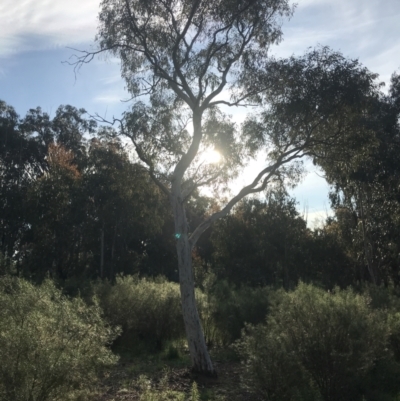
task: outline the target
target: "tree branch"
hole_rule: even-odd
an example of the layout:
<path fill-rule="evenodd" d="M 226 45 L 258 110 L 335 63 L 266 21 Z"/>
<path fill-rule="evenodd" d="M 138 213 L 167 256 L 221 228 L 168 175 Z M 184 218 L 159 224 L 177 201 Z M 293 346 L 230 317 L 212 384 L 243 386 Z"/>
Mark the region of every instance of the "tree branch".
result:
<path fill-rule="evenodd" d="M 215 221 L 227 215 L 236 204 L 247 195 L 260 192 L 264 190 L 269 182 L 270 178 L 276 174 L 278 169 L 283 165 L 293 160 L 304 156 L 303 147 L 292 149 L 279 157 L 277 161 L 272 165 L 267 167 L 261 171 L 253 181 L 252 183 L 242 188 L 240 192 L 229 201 L 222 210 L 213 214 L 201 223 L 198 226 L 194 231 L 189 238 L 189 241 L 192 248 L 194 247 L 197 241 L 204 231 L 208 229 Z M 262 180 L 261 186 L 257 186 L 261 180 Z"/>
<path fill-rule="evenodd" d="M 154 183 L 160 188 L 163 193 L 169 197 L 171 192 L 156 176 L 154 170 L 154 166 L 152 162 L 147 158 L 141 148 L 136 142 L 133 137 L 133 136 L 126 132 L 124 125 L 121 119 L 113 118 L 113 121 L 109 121 L 102 117 L 97 114 L 94 118 L 100 122 L 106 123 L 112 126 L 117 122 L 119 123 L 122 134 L 127 137 L 130 138 L 135 148 L 136 153 L 141 161 L 147 165 L 149 169 L 146 169 Z"/>

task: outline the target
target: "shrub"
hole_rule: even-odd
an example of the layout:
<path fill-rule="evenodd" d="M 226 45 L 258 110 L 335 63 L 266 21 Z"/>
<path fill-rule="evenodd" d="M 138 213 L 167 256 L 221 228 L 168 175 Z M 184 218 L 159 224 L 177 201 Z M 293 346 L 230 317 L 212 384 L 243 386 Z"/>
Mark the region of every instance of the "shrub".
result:
<path fill-rule="evenodd" d="M 400 383 L 398 379 L 400 374 L 400 305 L 399 288 L 392 285 L 386 287 L 369 284 L 364 286 L 363 293 L 371 299 L 371 307 L 379 312 L 382 317 L 386 321 L 389 333 L 389 341 L 390 357 L 382 358 L 377 364 L 371 373 L 368 382 L 368 400 L 375 401 L 394 401 L 394 396 L 398 395 L 398 399 L 400 399 Z"/>
<path fill-rule="evenodd" d="M 168 375 L 166 375 L 162 378 L 158 384 L 157 388 L 153 385 L 152 381 L 145 376 L 141 374 L 134 384 L 138 389 L 140 394 L 139 397 L 139 401 L 200 401 L 200 395 L 196 381 L 193 382 L 189 392 L 187 395 L 184 391 L 178 391 L 170 389 L 168 383 Z"/>
<path fill-rule="evenodd" d="M 204 287 L 204 295 L 198 297 L 199 301 L 199 309 L 202 317 L 205 334 L 208 344 L 214 344 L 227 345 L 232 343 L 239 338 L 242 330 L 246 323 L 257 324 L 265 320 L 269 305 L 269 299 L 271 291 L 269 287 L 261 287 L 253 288 L 249 286 L 243 286 L 238 288 L 224 280 L 215 281 L 215 277 L 211 276 L 206 281 Z"/>
<path fill-rule="evenodd" d="M 96 378 L 102 369 L 115 363 L 117 359 L 106 346 L 117 334 L 117 330 L 111 328 L 102 320 L 100 307 L 95 304 L 89 307 L 81 298 L 69 299 L 62 294 L 51 281 L 47 280 L 40 286 L 35 286 L 25 280 L 4 276 L 0 280 L 0 399 L 7 401 L 59 401 L 86 398 L 96 382 Z"/>
<path fill-rule="evenodd" d="M 388 336 L 388 327 L 381 314 L 370 307 L 368 297 L 356 294 L 350 290 L 327 292 L 310 285 L 301 284 L 291 293 L 279 292 L 276 297 L 276 304 L 272 306 L 265 324 L 257 328 L 251 328 L 238 344 L 238 349 L 245 362 L 244 382 L 249 383 L 268 400 L 276 400 L 313 399 L 302 395 L 307 387 L 310 393 L 316 388 L 324 401 L 342 400 L 361 400 L 364 392 L 365 380 L 374 368 L 377 360 L 391 357 L 387 352 Z M 296 397 L 285 389 L 284 382 L 297 392 Z M 278 380 L 282 385 L 275 385 Z"/>
<path fill-rule="evenodd" d="M 139 279 L 138 276 L 117 276 L 114 286 L 107 282 L 98 282 L 95 286 L 95 293 L 99 298 L 107 318 L 111 323 L 122 327 L 123 333 L 117 344 L 121 347 L 132 348 L 137 347 L 138 343 L 146 344 L 154 349 L 161 349 L 169 341 L 182 338 L 185 334 L 181 309 L 179 285 L 175 283 L 169 282 L 162 278 L 154 280 L 143 278 Z"/>
<path fill-rule="evenodd" d="M 395 287 L 391 284 L 386 287 L 382 285 L 379 286 L 371 284 L 366 284 L 362 287 L 361 291 L 366 297 L 370 298 L 371 302 L 370 303 L 372 308 L 375 309 L 390 311 L 394 311 L 395 312 L 400 310 L 400 291 L 399 287 Z"/>
<path fill-rule="evenodd" d="M 15 264 L 12 259 L 8 257 L 1 252 L 0 253 L 0 276 L 10 274 L 16 274 L 16 268 Z"/>
<path fill-rule="evenodd" d="M 276 330 L 272 330 L 270 326 L 260 324 L 256 326 L 251 325 L 247 325 L 245 330 L 246 334 L 241 341 L 236 343 L 236 348 L 244 362 L 242 381 L 243 386 L 249 391 L 258 393 L 264 399 L 270 401 L 311 401 L 318 400 L 318 392 L 313 385 L 312 379 L 310 375 L 304 368 L 297 357 L 293 353 L 288 350 L 284 336 Z"/>

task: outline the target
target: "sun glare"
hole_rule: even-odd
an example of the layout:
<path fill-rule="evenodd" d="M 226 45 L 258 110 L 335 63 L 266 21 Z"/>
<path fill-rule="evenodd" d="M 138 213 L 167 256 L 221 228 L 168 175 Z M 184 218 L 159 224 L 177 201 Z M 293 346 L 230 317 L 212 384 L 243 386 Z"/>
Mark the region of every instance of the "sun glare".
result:
<path fill-rule="evenodd" d="M 210 150 L 204 153 L 204 160 L 209 164 L 214 164 L 220 162 L 221 158 L 221 154 L 218 151 L 214 150 Z"/>

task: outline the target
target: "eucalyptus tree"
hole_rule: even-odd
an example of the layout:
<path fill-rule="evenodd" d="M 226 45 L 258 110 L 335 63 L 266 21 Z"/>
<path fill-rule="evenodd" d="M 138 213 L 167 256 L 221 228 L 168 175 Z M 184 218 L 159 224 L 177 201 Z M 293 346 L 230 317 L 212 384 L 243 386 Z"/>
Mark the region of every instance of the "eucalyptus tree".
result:
<path fill-rule="evenodd" d="M 23 205 L 28 188 L 35 179 L 43 174 L 47 164 L 45 159 L 47 148 L 46 143 L 42 142 L 41 130 L 34 130 L 29 122 L 36 121 L 40 118 L 45 125 L 49 120 L 48 116 L 39 109 L 30 110 L 24 119 L 20 118 L 13 107 L 0 100 L 0 219 L 0 252 L 6 256 L 6 260 L 11 261 L 15 255 L 20 256 L 21 237 L 28 227 L 26 210 Z"/>
<path fill-rule="evenodd" d="M 234 212 L 217 222 L 214 226 L 212 234 L 214 269 L 218 272 L 220 277 L 227 278 L 238 286 L 244 283 L 255 286 L 264 285 L 282 285 L 287 289 L 296 285 L 299 279 L 306 280 L 310 277 L 303 276 L 306 269 L 308 249 L 305 245 L 305 239 L 312 235 L 306 227 L 306 221 L 297 213 L 295 200 L 282 191 L 268 194 L 266 200 L 258 199 L 245 199 L 237 205 Z"/>
<path fill-rule="evenodd" d="M 141 166 L 131 161 L 127 151 L 118 137 L 110 139 L 104 136 L 100 130 L 99 135 L 91 140 L 87 155 L 86 165 L 83 173 L 86 201 L 86 214 L 84 240 L 87 254 L 91 253 L 95 255 L 95 263 L 100 277 L 114 280 L 117 274 L 131 274 L 136 273 L 138 267 L 148 255 L 149 244 L 152 240 L 161 230 L 165 217 L 165 201 L 158 188 Z"/>
<path fill-rule="evenodd" d="M 81 174 L 74 162 L 74 154 L 61 145 L 50 144 L 46 158 L 48 166 L 44 175 L 31 183 L 25 197 L 23 206 L 26 211 L 27 219 L 29 226 L 22 239 L 23 248 L 20 253 L 23 259 L 22 268 L 30 278 L 40 281 L 48 274 L 55 279 L 65 279 L 71 277 L 71 271 L 79 272 L 79 241 L 80 227 L 85 218 L 84 200 Z"/>
<path fill-rule="evenodd" d="M 376 97 L 370 99 L 370 106 L 359 125 L 372 133 L 372 140 L 369 147 L 363 147 L 354 150 L 354 157 L 340 163 L 333 163 L 329 160 L 323 160 L 319 162 L 324 170 L 328 181 L 332 184 L 331 203 L 336 212 L 336 217 L 332 227 L 336 227 L 341 236 L 347 237 L 346 246 L 360 268 L 360 276 L 365 278 L 364 269 L 370 281 L 376 283 L 392 281 L 397 283 L 399 279 L 400 243 L 399 227 L 400 221 L 400 188 L 399 184 L 400 170 L 400 106 L 399 97 L 400 93 L 399 76 L 395 73 L 392 77 L 388 94 L 378 93 Z"/>
<path fill-rule="evenodd" d="M 364 90 L 356 85 L 369 85 L 369 75 L 355 62 L 351 63 L 325 49 L 314 52 L 299 61 L 293 58 L 285 62 L 269 60 L 269 47 L 282 39 L 281 22 L 292 15 L 293 8 L 287 0 L 102 0 L 99 17 L 100 23 L 97 38 L 98 48 L 94 51 L 80 53 L 76 61 L 76 68 L 90 62 L 98 53 L 109 52 L 121 59 L 121 73 L 132 96 L 133 106 L 119 121 L 121 133 L 131 138 L 138 156 L 152 178 L 169 198 L 174 218 L 183 316 L 194 370 L 214 374 L 214 369 L 207 350 L 195 301 L 192 265 L 192 251 L 202 233 L 214 222 L 228 213 L 245 196 L 265 190 L 267 186 L 286 175 L 297 176 L 298 168 L 290 163 L 309 153 L 312 147 L 314 153 L 322 151 L 323 145 L 331 146 L 341 132 L 338 123 L 346 102 L 353 104 L 353 100 Z M 189 232 L 185 206 L 193 192 L 206 185 L 222 192 L 226 184 L 261 149 L 266 149 L 267 161 L 250 184 L 213 212 L 193 230 Z M 241 128 L 225 113 L 228 107 L 248 107 L 258 105 L 267 111 L 257 117 L 250 115 Z M 222 157 L 219 163 L 208 163 L 206 154 L 210 150 L 217 150 Z M 280 113 L 282 101 L 293 106 L 288 119 Z M 354 82 L 350 90 L 357 90 L 353 97 L 347 87 L 349 82 Z M 311 84 L 311 91 L 303 85 Z"/>

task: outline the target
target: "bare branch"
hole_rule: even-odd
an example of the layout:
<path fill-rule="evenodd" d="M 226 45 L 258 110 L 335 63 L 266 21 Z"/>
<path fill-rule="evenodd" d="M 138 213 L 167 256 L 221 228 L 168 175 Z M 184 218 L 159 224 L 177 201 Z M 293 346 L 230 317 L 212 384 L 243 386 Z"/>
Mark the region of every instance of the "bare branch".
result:
<path fill-rule="evenodd" d="M 211 101 L 222 92 L 227 82 L 227 77 L 230 71 L 233 64 L 240 59 L 246 47 L 253 37 L 253 33 L 250 33 L 247 39 L 244 39 L 240 48 L 236 55 L 230 60 L 221 76 L 221 80 L 220 84 L 216 90 L 209 94 L 202 104 L 202 110 L 207 109 L 205 108 L 209 107 Z"/>
<path fill-rule="evenodd" d="M 179 78 L 184 90 L 191 101 L 192 109 L 196 106 L 196 98 L 193 93 L 184 75 L 181 70 L 181 66 L 177 59 L 177 52 L 181 41 L 187 33 L 192 23 L 193 18 L 202 0 L 196 0 L 193 5 L 185 26 L 181 34 L 176 38 L 172 53 L 172 58 L 175 70 L 175 72 Z"/>

